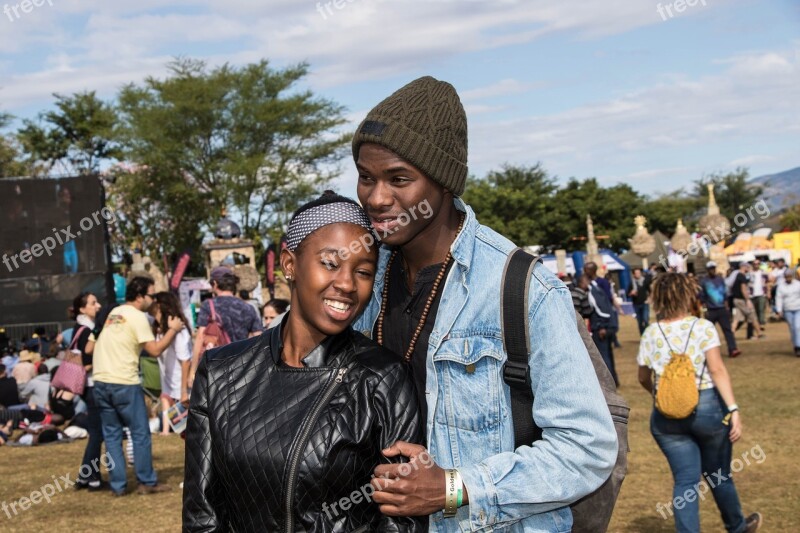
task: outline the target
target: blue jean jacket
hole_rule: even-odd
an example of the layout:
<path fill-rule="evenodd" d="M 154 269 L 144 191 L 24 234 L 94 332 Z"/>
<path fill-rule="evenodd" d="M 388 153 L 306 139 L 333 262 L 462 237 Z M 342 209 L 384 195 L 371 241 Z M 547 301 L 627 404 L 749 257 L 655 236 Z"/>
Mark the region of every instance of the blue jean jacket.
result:
<path fill-rule="evenodd" d="M 431 532 L 488 531 L 562 532 L 571 530 L 572 518 L 568 505 L 599 487 L 609 477 L 617 456 L 617 435 L 588 355 L 576 327 L 570 291 L 540 263 L 535 267 L 529 288 L 529 319 L 532 351 L 530 361 L 535 421 L 543 430 L 543 440 L 515 449 L 510 406 L 510 390 L 503 381 L 502 370 L 506 357 L 502 341 L 500 303 L 502 268 L 514 244 L 477 221 L 473 211 L 457 198 L 456 207 L 467 214 L 463 228 L 451 247 L 455 262 L 446 279 L 427 352 L 426 398 L 429 405 L 427 423 L 428 448 L 439 467 L 458 468 L 468 492 L 469 504 L 460 508 L 456 517 L 444 519 L 441 510 L 430 517 Z M 388 249 L 381 249 L 373 297 L 354 328 L 370 336 L 379 311 L 384 274 L 389 255 Z"/>

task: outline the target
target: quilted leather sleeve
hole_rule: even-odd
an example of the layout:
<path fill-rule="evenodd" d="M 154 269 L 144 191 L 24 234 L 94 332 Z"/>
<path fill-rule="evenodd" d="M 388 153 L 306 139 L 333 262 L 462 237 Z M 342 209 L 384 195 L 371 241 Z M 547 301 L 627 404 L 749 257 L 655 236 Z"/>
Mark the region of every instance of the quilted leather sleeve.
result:
<path fill-rule="evenodd" d="M 213 455 L 214 449 L 208 413 L 209 409 L 208 400 L 209 396 L 208 357 L 204 356 L 201 360 L 195 378 L 187 424 L 185 463 L 185 480 L 183 498 L 183 532 L 215 532 L 228 530 L 225 509 L 224 499 L 219 493 L 220 485 L 214 474 Z"/>
<path fill-rule="evenodd" d="M 389 368 L 387 373 L 377 386 L 374 392 L 373 400 L 378 422 L 378 442 L 383 450 L 398 440 L 424 445 L 422 434 L 422 425 L 415 387 L 408 365 L 398 363 Z M 384 532 L 413 533 L 427 531 L 427 517 L 396 517 L 382 516 L 377 530 Z"/>

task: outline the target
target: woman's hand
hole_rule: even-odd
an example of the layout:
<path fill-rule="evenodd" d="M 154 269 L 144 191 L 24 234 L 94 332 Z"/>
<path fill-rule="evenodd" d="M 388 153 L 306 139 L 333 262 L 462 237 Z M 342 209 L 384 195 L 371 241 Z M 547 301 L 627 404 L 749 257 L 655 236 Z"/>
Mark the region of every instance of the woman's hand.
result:
<path fill-rule="evenodd" d="M 740 439 L 742 435 L 742 425 L 740 413 L 738 410 L 731 413 L 729 438 L 732 443 Z"/>

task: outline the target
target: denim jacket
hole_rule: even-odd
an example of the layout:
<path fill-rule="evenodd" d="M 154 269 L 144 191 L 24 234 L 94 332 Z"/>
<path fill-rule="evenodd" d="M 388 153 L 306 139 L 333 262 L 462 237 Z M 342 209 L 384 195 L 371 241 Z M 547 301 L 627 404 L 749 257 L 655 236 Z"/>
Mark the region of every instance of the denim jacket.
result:
<path fill-rule="evenodd" d="M 430 516 L 430 531 L 443 532 L 470 531 L 570 532 L 573 519 L 568 505 L 595 490 L 609 477 L 617 457 L 616 433 L 589 357 L 575 325 L 575 317 L 569 290 L 540 263 L 535 267 L 530 284 L 528 317 L 532 350 L 530 362 L 535 421 L 543 431 L 543 440 L 515 449 L 510 404 L 510 390 L 503 381 L 502 370 L 506 357 L 502 340 L 500 304 L 502 268 L 514 245 L 507 239 L 477 222 L 473 210 L 456 198 L 456 208 L 466 213 L 465 225 L 450 248 L 455 262 L 444 285 L 427 352 L 426 396 L 428 404 L 427 430 L 428 450 L 441 468 L 457 468 L 468 491 L 469 504 L 461 507 L 455 517 L 444 519 L 441 510 Z M 379 312 L 385 271 L 390 251 L 381 248 L 373 297 L 354 327 L 369 337 Z"/>

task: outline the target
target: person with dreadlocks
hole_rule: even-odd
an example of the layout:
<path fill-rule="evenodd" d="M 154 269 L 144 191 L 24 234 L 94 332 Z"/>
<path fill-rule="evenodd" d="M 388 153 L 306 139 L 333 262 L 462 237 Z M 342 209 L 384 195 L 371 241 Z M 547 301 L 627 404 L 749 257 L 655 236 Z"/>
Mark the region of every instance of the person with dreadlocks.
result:
<path fill-rule="evenodd" d="M 421 442 L 421 427 L 416 392 L 410 370 L 398 356 L 350 327 L 371 296 L 378 254 L 377 243 L 368 217 L 356 202 L 330 192 L 296 210 L 288 226 L 287 248 L 281 251 L 281 267 L 291 287 L 291 308 L 278 325 L 259 336 L 210 350 L 200 359 L 191 399 L 187 431 L 183 531 L 382 531 L 409 532 L 426 530 L 426 519 L 383 516 L 372 498 L 371 473 L 381 463 L 393 462 L 380 452 L 398 439 Z M 400 465 L 410 471 L 413 465 Z"/>
<path fill-rule="evenodd" d="M 653 409 L 650 422 L 651 433 L 667 459 L 674 478 L 673 503 L 680 499 L 681 505 L 674 504 L 675 527 L 678 532 L 700 532 L 699 505 L 696 495 L 703 475 L 715 477 L 707 479 L 727 531 L 735 533 L 756 531 L 763 520 L 759 512 L 745 518 L 731 474 L 732 445 L 742 436 L 741 415 L 735 401 L 731 380 L 721 356 L 719 336 L 713 323 L 692 314 L 697 296 L 697 285 L 685 274 L 667 272 L 656 277 L 653 283 L 651 297 L 657 321 L 646 328 L 642 336 L 638 358 L 640 383 L 648 392 L 655 393 L 665 368 L 673 355 L 688 354 L 694 368 L 699 396 L 697 407 L 688 417 L 680 419 L 667 418 L 657 408 Z M 686 492 L 696 494 L 691 500 L 685 497 Z"/>

